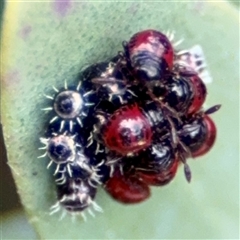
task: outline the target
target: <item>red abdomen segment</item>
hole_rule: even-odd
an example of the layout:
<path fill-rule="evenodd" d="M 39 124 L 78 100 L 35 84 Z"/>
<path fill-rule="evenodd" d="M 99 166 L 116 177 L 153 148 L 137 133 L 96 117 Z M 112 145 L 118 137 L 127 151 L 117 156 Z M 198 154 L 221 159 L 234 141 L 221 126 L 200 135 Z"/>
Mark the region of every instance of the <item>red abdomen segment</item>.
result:
<path fill-rule="evenodd" d="M 190 105 L 188 110 L 188 114 L 193 114 L 198 112 L 202 106 L 206 98 L 207 92 L 206 86 L 205 85 L 202 80 L 197 76 L 199 75 L 194 75 L 188 78 L 191 83 L 193 91 L 193 99 L 191 105 Z"/>
<path fill-rule="evenodd" d="M 214 144 L 216 139 L 217 131 L 215 124 L 211 118 L 207 115 L 205 115 L 203 120 L 205 125 L 206 131 L 206 135 L 204 140 L 201 145 L 197 150 L 193 151 L 192 152 L 192 157 L 194 157 L 195 158 L 203 155 L 210 151 Z"/>
<path fill-rule="evenodd" d="M 128 204 L 132 204 L 141 202 L 145 200 L 150 197 L 150 189 L 147 184 L 140 180 L 136 177 L 133 175 L 122 175 L 118 172 L 115 172 L 113 176 L 106 182 L 105 186 L 105 190 L 116 200 L 122 203 Z"/>
<path fill-rule="evenodd" d="M 136 172 L 137 176 L 147 184 L 149 185 L 156 186 L 163 186 L 167 184 L 171 181 L 172 181 L 176 174 L 178 167 L 178 160 L 176 159 L 171 166 L 167 169 L 162 169 L 161 171 L 157 172 L 152 170 L 152 171 L 137 170 Z"/>
<path fill-rule="evenodd" d="M 152 80 L 159 80 L 167 73 L 172 69 L 173 65 L 174 51 L 171 43 L 166 36 L 162 33 L 158 31 L 149 29 L 141 32 L 139 32 L 132 36 L 127 45 L 127 50 L 131 64 L 138 77 L 140 81 L 148 82 Z"/>
<path fill-rule="evenodd" d="M 158 58 L 163 58 L 167 63 L 170 69 L 173 67 L 173 56 L 174 56 L 173 52 L 173 48 L 171 43 L 168 39 L 164 34 L 160 32 L 155 30 L 150 29 L 134 34 L 128 43 L 130 57 L 130 59 L 132 55 L 136 54 L 136 52 L 146 51 L 154 53 Z"/>
<path fill-rule="evenodd" d="M 113 113 L 103 132 L 103 139 L 106 145 L 110 150 L 115 151 L 123 156 L 127 155 L 131 155 L 141 150 L 147 148 L 151 144 L 152 136 L 152 131 L 151 126 L 149 120 L 145 116 L 140 108 L 136 105 L 129 106 L 123 107 Z"/>

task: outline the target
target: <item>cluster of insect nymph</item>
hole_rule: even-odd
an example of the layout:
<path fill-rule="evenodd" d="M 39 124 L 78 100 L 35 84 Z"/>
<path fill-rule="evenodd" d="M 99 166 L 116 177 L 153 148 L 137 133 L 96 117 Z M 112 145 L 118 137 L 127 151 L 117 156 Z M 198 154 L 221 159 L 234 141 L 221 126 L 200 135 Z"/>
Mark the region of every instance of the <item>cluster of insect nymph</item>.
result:
<path fill-rule="evenodd" d="M 76 84 L 69 86 L 67 80 L 61 90 L 53 86 L 52 94 L 45 95 L 50 103 L 43 110 L 47 112 L 49 117 L 48 125 L 44 137 L 39 139 L 44 146 L 40 148 L 45 153 L 39 157 L 48 157 L 50 160 L 47 168 L 54 164 L 54 174 L 57 192 L 57 202 L 51 208 L 50 215 L 62 209 L 61 219 L 67 212 L 74 216 L 80 214 L 85 220 L 87 211 L 94 217 L 94 211 L 102 211 L 101 207 L 94 201 L 98 187 L 102 186 L 111 197 L 117 201 L 127 204 L 139 203 L 150 197 L 150 186 L 164 186 L 173 180 L 179 167 L 183 166 L 185 176 L 187 181 L 191 181 L 191 172 L 187 159 L 196 158 L 205 154 L 213 147 L 216 137 L 216 127 L 210 115 L 219 109 L 221 105 L 215 105 L 204 111 L 203 107 L 207 93 L 205 83 L 210 82 L 211 78 L 206 68 L 205 59 L 201 48 L 198 44 L 187 50 L 181 50 L 177 48 L 181 41 L 174 42 L 174 33 L 164 33 L 149 29 L 134 34 L 128 42 L 123 42 L 123 50 L 106 62 L 95 63 L 82 70 Z"/>

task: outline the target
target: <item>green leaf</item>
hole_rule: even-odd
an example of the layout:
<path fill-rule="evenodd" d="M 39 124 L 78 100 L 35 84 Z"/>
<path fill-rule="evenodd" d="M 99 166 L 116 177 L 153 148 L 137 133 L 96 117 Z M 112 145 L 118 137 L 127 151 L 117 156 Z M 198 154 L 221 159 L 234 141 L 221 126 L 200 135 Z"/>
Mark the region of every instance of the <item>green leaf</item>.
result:
<path fill-rule="evenodd" d="M 3 24 L 2 55 L 2 81 L 1 98 L 2 121 L 9 162 L 23 204 L 30 221 L 42 239 L 147 239 L 202 239 L 233 239 L 238 238 L 239 222 L 238 207 L 239 201 L 238 196 L 239 184 L 238 157 L 239 141 L 238 137 L 239 85 L 238 77 L 239 63 L 239 38 L 238 11 L 227 2 L 204 2 L 200 1 L 180 2 L 107 2 L 75 2 L 68 0 L 61 2 L 56 0 L 51 2 L 6 2 Z M 218 139 L 212 151 L 198 160 L 189 160 L 193 175 L 192 184 L 187 184 L 184 178 L 182 168 L 180 168 L 176 179 L 166 187 L 153 189 L 151 199 L 137 206 L 125 206 L 113 201 L 103 190 L 100 189 L 96 200 L 105 212 L 97 215 L 95 219 L 89 218 L 85 224 L 80 217 L 74 224 L 69 216 L 58 222 L 59 214 L 48 216 L 49 208 L 56 200 L 54 182 L 50 172 L 46 170 L 47 159 L 36 159 L 41 153 L 37 150 L 40 146 L 39 139 L 43 134 L 48 118 L 40 109 L 46 107 L 47 101 L 42 95 L 51 91 L 51 86 L 62 87 L 65 78 L 73 84 L 78 73 L 83 66 L 107 59 L 121 50 L 121 42 L 136 32 L 148 28 L 163 30 L 175 30 L 177 38 L 185 37 L 183 48 L 188 48 L 199 43 L 204 50 L 213 80 L 212 84 L 208 85 L 207 106 L 222 103 L 222 109 L 213 116 L 218 129 Z"/>

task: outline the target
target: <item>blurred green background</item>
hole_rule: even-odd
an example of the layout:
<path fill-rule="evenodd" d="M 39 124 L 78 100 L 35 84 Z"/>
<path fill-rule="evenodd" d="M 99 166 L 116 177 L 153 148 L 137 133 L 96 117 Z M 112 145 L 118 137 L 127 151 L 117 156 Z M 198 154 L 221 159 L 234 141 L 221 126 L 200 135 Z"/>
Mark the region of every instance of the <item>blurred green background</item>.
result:
<path fill-rule="evenodd" d="M 1 172 L 0 177 L 1 177 L 0 202 L 1 217 L 2 221 L 1 228 L 2 239 L 37 239 L 37 236 L 34 231 L 32 227 L 28 224 L 27 219 L 23 211 L 11 174 L 9 168 L 6 163 L 6 159 L 5 148 L 3 142 L 2 130 L 0 136 L 1 136 L 0 141 L 1 153 L 0 168 Z M 223 214 L 218 215 L 218 217 L 221 216 L 227 225 L 228 223 L 236 220 L 236 216 L 232 218 Z M 194 185 L 198 185 L 201 180 L 201 177 L 198 178 L 198 174 L 203 174 L 204 170 L 201 172 L 196 172 L 196 178 L 197 180 Z M 239 1 L 230 1 L 233 6 L 239 9 Z M 201 168 L 205 163 L 203 160 L 203 162 L 193 167 L 194 171 L 197 171 L 197 167 Z M 231 233 L 226 233 L 226 235 L 222 234 L 216 234 L 217 237 L 222 236 L 222 240 L 226 238 L 225 236 L 231 236 Z M 231 229 L 231 226 L 238 226 L 238 222 L 236 225 L 232 224 L 229 225 L 229 232 L 233 232 L 236 233 L 236 229 Z M 2 1 L 1 4 L 0 15 L 2 19 L 2 14 L 4 9 L 4 5 Z M 231 157 L 225 153 L 226 161 L 231 161 Z M 234 116 L 231 111 L 226 111 L 226 114 L 229 113 L 229 118 Z M 221 139 L 219 142 L 219 147 L 223 146 L 223 142 Z M 229 129 L 224 127 L 219 131 L 226 131 Z M 216 91 L 213 84 L 211 92 Z M 240 110 L 238 105 L 236 110 L 235 108 L 236 113 Z M 226 205 L 228 204 L 228 199 L 225 197 Z M 201 1 L 196 1 L 196 3 L 201 5 Z M 234 177 L 234 179 L 239 179 L 239 175 Z M 216 3 L 215 7 L 218 12 L 218 6 Z M 218 116 L 216 113 L 215 119 L 218 120 Z M 175 228 L 173 231 L 177 231 L 182 232 Z M 213 100 L 214 97 L 210 97 L 210 101 Z M 136 234 L 136 238 L 140 238 L 138 234 Z M 171 210 L 167 214 L 171 215 Z M 227 17 L 225 12 L 223 16 Z M 218 83 L 214 80 L 214 84 L 216 84 Z M 175 191 L 175 188 L 173 187 L 172 191 Z M 150 234 L 149 236 L 150 240 L 152 237 Z M 224 108 L 229 106 L 223 105 Z M 157 201 L 150 202 L 153 204 Z M 217 231 L 218 227 L 213 230 Z M 221 64 L 219 64 L 219 68 L 221 68 Z M 240 83 L 236 83 L 236 87 L 238 85 Z M 222 99 L 217 97 L 214 99 Z M 214 198 L 214 196 L 210 196 L 208 197 Z M 220 93 L 222 91 L 216 90 Z M 222 24 L 219 22 L 219 26 Z M 213 60 L 212 62 L 213 66 L 214 64 Z M 221 126 L 225 126 L 223 123 Z M 208 165 L 211 167 L 214 165 Z M 228 170 L 231 168 L 225 168 Z M 226 178 L 225 181 L 229 181 Z M 221 194 L 225 194 L 223 191 Z M 183 195 L 178 197 L 184 197 Z M 103 206 L 106 208 L 109 206 Z M 213 220 L 217 222 L 217 219 Z M 201 231 L 205 231 L 203 228 Z M 214 234 L 210 235 L 214 237 Z M 87 235 L 85 239 L 88 239 Z M 185 219 L 181 220 L 184 222 Z M 184 224 L 189 224 L 185 222 Z M 131 211 L 131 208 L 128 209 Z M 164 235 L 167 236 L 168 234 Z M 236 166 L 239 167 L 239 165 Z M 171 199 L 168 200 L 171 201 Z M 198 211 L 198 209 L 195 210 Z M 181 226 L 178 227 L 181 228 Z M 198 228 L 198 226 L 195 227 Z M 171 234 L 168 235 L 171 236 Z"/>

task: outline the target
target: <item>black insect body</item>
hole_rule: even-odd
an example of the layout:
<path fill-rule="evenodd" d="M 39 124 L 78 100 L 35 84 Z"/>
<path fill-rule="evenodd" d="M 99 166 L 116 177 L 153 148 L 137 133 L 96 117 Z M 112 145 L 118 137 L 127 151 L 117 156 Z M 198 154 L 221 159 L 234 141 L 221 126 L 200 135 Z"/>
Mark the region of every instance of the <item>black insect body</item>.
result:
<path fill-rule="evenodd" d="M 61 165 L 56 175 L 56 179 L 55 180 L 56 184 L 58 201 L 55 205 L 51 207 L 51 214 L 55 213 L 61 209 L 63 210 L 63 214 L 61 218 L 68 212 L 74 216 L 80 214 L 86 221 L 85 208 L 93 217 L 94 215 L 93 210 L 102 212 L 102 210 L 97 204 L 94 200 L 97 192 L 97 187 L 101 185 L 109 178 L 109 174 L 110 168 L 105 166 L 104 158 L 100 163 L 96 157 L 90 158 L 82 151 L 78 151 L 74 160 L 66 165 Z"/>
<path fill-rule="evenodd" d="M 221 105 L 216 105 L 204 112 L 200 112 L 194 116 L 192 117 L 188 117 L 184 122 L 184 124 L 178 131 L 179 136 L 181 140 L 189 149 L 191 153 L 191 156 L 195 158 L 203 155 L 207 153 L 213 146 L 215 142 L 217 131 L 215 124 L 209 115 L 219 110 L 220 106 Z"/>
<path fill-rule="evenodd" d="M 183 75 L 173 75 L 168 78 L 168 82 L 166 85 L 166 94 L 163 101 L 180 114 L 178 115 L 183 115 L 187 114 L 188 115 L 193 114 L 199 111 L 201 108 L 206 98 L 207 93 L 206 88 L 201 79 L 195 74 L 190 75 L 188 76 L 183 73 L 180 73 Z"/>
<path fill-rule="evenodd" d="M 82 216 L 85 221 L 86 219 L 85 210 L 86 210 L 93 216 L 95 215 L 94 214 L 91 209 L 92 209 L 96 211 L 102 212 L 102 208 L 94 201 L 97 191 L 97 188 L 90 185 L 85 181 L 79 178 L 71 178 L 67 177 L 65 182 L 64 184 L 56 185 L 57 189 L 57 197 L 58 201 L 51 208 L 51 210 L 50 215 L 51 215 L 61 210 L 63 211 L 61 218 L 62 218 L 68 213 L 72 214 L 73 217 L 78 214 Z"/>
<path fill-rule="evenodd" d="M 98 98 L 103 101 L 107 101 L 111 102 L 117 106 L 115 107 L 119 107 L 130 102 L 137 101 L 138 93 L 140 93 L 139 89 L 135 86 L 127 85 L 129 80 L 127 71 L 123 68 L 119 69 L 116 68 L 116 63 L 111 61 L 109 62 L 101 62 L 93 65 L 84 70 L 82 74 L 84 80 L 90 78 L 98 95 Z"/>
<path fill-rule="evenodd" d="M 154 143 L 139 156 L 142 161 L 138 161 L 135 167 L 137 175 L 146 182 L 150 185 L 161 186 L 168 184 L 175 176 L 178 168 L 179 160 L 172 147 L 169 141 L 165 140 L 160 142 Z"/>

